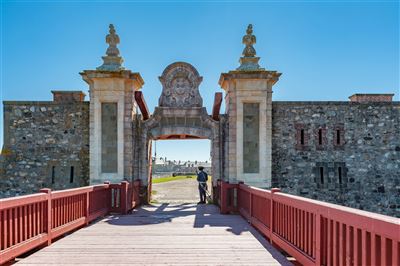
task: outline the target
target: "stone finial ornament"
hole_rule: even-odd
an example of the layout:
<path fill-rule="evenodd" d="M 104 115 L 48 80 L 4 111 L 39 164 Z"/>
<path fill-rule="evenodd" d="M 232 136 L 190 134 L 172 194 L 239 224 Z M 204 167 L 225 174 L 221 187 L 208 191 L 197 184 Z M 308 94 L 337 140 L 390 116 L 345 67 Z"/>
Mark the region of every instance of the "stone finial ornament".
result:
<path fill-rule="evenodd" d="M 120 42 L 119 36 L 117 35 L 114 27 L 112 23 L 109 26 L 109 33 L 106 37 L 106 41 L 109 45 L 109 46 L 106 51 L 106 56 L 102 57 L 104 62 L 103 63 L 100 67 L 97 67 L 97 70 L 108 71 L 119 71 L 124 69 L 122 66 L 123 60 L 117 47 L 117 46 Z"/>
<path fill-rule="evenodd" d="M 252 24 L 249 24 L 246 31 L 247 35 L 243 36 L 242 43 L 246 45 L 242 53 L 243 56 L 246 57 L 254 57 L 256 54 L 256 52 L 253 46 L 256 42 L 256 37 L 252 34 L 253 32 L 253 28 Z"/>
<path fill-rule="evenodd" d="M 252 24 L 249 24 L 246 31 L 246 35 L 243 36 L 242 43 L 246 45 L 242 53 L 243 57 L 240 58 L 240 66 L 236 69 L 242 71 L 246 71 L 265 70 L 259 66 L 258 62 L 260 58 L 256 56 L 256 51 L 253 46 L 256 42 L 256 37 L 253 33 L 253 28 Z"/>
<path fill-rule="evenodd" d="M 109 33 L 106 37 L 106 43 L 110 44 L 106 52 L 106 54 L 109 56 L 119 56 L 119 51 L 117 47 L 116 47 L 120 42 L 119 36 L 116 34 L 115 33 L 115 29 L 112 23 L 109 26 Z"/>

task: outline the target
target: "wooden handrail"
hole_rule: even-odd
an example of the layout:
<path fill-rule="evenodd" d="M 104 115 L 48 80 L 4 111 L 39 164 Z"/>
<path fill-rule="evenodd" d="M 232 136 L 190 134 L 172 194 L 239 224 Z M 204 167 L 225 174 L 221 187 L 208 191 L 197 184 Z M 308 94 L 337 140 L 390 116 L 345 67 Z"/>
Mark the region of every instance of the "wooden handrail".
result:
<path fill-rule="evenodd" d="M 273 244 L 292 256 L 299 262 L 304 265 L 399 265 L 400 249 L 400 219 L 338 205 L 282 193 L 278 189 L 266 190 L 253 187 L 243 184 L 231 184 L 221 181 L 221 212 L 226 214 L 227 210 L 237 211 L 270 240 Z M 237 206 L 232 206 L 223 195 L 234 194 L 232 190 L 236 190 L 237 198 Z"/>
<path fill-rule="evenodd" d="M 41 189 L 41 193 L 4 199 L 0 199 L 0 264 L 4 264 L 22 254 L 40 246 L 51 244 L 52 240 L 74 230 L 86 225 L 90 222 L 110 212 L 126 213 L 133 208 L 139 205 L 139 198 L 140 182 L 135 181 L 133 185 L 125 181 L 119 184 L 111 184 L 105 181 L 105 184 L 57 191 L 52 191 L 49 189 Z M 118 197 L 112 197 L 118 194 Z"/>

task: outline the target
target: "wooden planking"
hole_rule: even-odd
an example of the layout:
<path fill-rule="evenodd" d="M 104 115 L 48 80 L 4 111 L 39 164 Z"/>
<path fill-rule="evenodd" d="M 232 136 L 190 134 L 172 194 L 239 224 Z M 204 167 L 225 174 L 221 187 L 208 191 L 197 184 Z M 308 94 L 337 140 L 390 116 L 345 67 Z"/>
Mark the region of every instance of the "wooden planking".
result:
<path fill-rule="evenodd" d="M 215 205 L 197 205 L 187 204 L 173 205 L 163 204 L 154 206 L 146 206 L 134 211 L 133 214 L 122 216 L 111 216 L 78 231 L 66 237 L 20 261 L 19 265 L 38 264 L 98 264 L 163 265 L 290 265 L 290 263 L 267 242 L 263 237 L 238 215 L 221 215 Z"/>

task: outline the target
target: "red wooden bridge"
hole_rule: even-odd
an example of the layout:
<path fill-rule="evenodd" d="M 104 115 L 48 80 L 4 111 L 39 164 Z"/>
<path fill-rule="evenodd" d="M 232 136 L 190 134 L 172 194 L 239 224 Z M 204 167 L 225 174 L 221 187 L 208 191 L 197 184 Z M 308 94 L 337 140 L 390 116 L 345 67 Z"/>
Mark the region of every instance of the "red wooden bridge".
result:
<path fill-rule="evenodd" d="M 218 183 L 214 190 L 217 197 L 219 208 L 212 205 L 196 206 L 188 204 L 173 206 L 167 204 L 155 206 L 143 206 L 138 209 L 140 182 L 116 184 L 107 184 L 53 192 L 46 188 L 36 194 L 0 200 L 0 264 L 12 263 L 17 257 L 20 264 L 85 264 L 188 265 L 281 265 L 290 264 L 280 251 L 304 265 L 400 265 L 400 219 L 281 193 L 278 189 L 264 190 L 241 184 Z M 242 217 L 233 214 L 238 212 Z"/>

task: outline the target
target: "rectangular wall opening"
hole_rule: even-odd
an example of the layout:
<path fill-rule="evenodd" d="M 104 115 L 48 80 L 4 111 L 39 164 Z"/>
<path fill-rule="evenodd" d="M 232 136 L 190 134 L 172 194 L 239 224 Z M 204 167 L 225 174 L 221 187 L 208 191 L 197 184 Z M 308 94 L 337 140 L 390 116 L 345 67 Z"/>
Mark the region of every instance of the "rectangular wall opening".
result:
<path fill-rule="evenodd" d="M 324 168 L 323 167 L 319 167 L 320 179 L 320 183 L 323 184 L 324 184 Z"/>
<path fill-rule="evenodd" d="M 338 128 L 336 131 L 336 144 L 339 145 L 341 144 L 340 130 Z"/>
<path fill-rule="evenodd" d="M 52 166 L 51 175 L 51 183 L 54 184 L 55 184 L 55 166 Z"/>
<path fill-rule="evenodd" d="M 301 129 L 300 132 L 300 144 L 303 145 L 305 144 L 304 133 L 304 129 Z"/>
<path fill-rule="evenodd" d="M 321 145 L 322 145 L 322 129 L 319 129 L 318 132 L 318 144 Z"/>
<path fill-rule="evenodd" d="M 71 166 L 70 169 L 70 183 L 73 183 L 74 181 L 74 166 Z"/>

